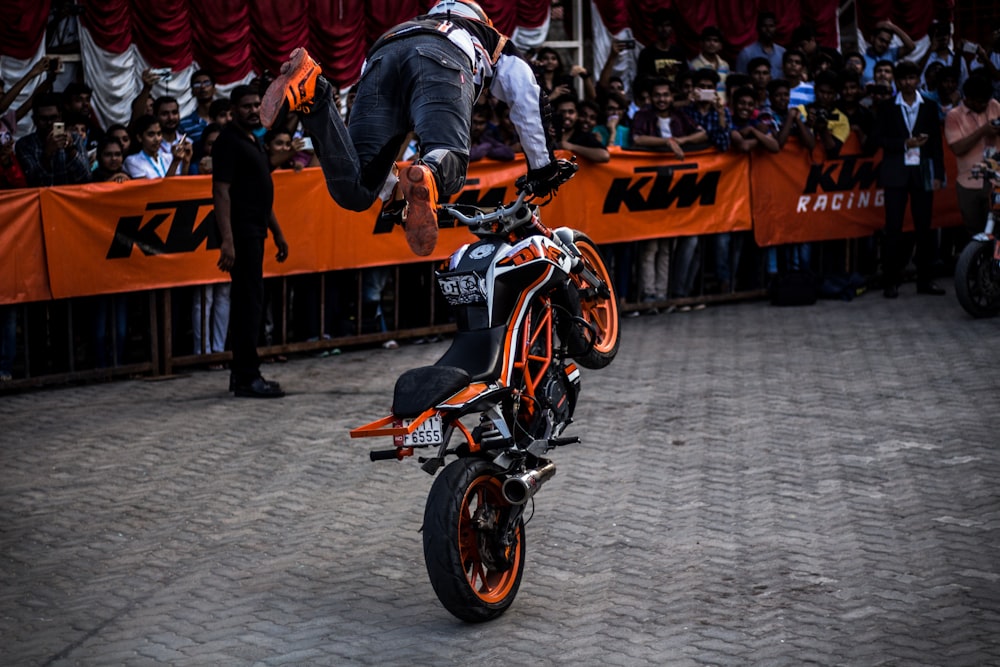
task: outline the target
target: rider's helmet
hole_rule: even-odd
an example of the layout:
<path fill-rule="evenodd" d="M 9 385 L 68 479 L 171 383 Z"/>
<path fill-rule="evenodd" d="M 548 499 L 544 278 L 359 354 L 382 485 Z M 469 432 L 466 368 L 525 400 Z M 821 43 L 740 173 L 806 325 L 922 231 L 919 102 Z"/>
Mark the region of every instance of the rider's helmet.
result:
<path fill-rule="evenodd" d="M 475 2 L 471 0 L 440 0 L 429 10 L 428 14 L 444 14 L 449 13 L 466 18 L 477 20 L 491 26 L 493 25 L 485 11 Z"/>

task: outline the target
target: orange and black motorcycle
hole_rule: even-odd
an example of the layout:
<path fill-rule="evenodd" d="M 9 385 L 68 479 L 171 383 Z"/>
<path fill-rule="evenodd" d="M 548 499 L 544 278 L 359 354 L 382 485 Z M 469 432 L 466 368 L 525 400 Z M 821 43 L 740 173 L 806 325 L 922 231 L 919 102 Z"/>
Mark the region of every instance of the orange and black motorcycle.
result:
<path fill-rule="evenodd" d="M 394 448 L 370 452 L 371 460 L 400 460 L 426 449 L 421 468 L 433 476 L 444 465 L 433 484 L 426 503 L 422 528 L 425 562 L 432 585 L 443 606 L 462 621 L 481 622 L 500 616 L 512 603 L 519 588 L 526 559 L 525 508 L 545 481 L 555 475 L 555 464 L 546 457 L 552 449 L 580 441 L 562 434 L 572 419 L 581 384 L 579 367 L 602 369 L 614 359 L 619 347 L 619 312 L 610 276 L 595 244 L 583 233 L 568 228 L 548 229 L 539 218 L 539 198 L 532 196 L 533 183 L 521 178 L 516 201 L 489 212 L 465 205 L 443 205 L 441 214 L 467 226 L 479 240 L 459 248 L 437 271 L 438 286 L 454 308 L 458 328 L 450 347 L 434 365 L 407 370 L 396 380 L 391 415 L 352 430 L 351 437 L 393 437 Z M 560 183 L 576 172 L 576 164 L 561 160 Z M 457 457 L 445 466 L 446 457 Z"/>

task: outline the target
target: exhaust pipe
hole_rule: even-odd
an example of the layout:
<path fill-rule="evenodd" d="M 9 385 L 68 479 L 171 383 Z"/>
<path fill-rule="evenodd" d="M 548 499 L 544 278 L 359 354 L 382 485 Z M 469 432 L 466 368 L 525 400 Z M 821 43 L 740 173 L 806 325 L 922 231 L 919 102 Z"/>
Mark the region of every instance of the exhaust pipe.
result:
<path fill-rule="evenodd" d="M 519 476 L 509 478 L 503 483 L 502 490 L 505 499 L 513 505 L 523 505 L 541 488 L 542 484 L 554 476 L 556 469 L 554 462 L 548 462 L 544 466 L 527 472 Z"/>

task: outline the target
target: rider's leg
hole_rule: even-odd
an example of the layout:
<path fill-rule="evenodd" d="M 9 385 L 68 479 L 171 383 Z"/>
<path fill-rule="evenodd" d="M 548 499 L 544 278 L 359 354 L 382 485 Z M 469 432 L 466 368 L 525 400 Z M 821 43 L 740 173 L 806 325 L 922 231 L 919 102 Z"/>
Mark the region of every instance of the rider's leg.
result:
<path fill-rule="evenodd" d="M 459 49 L 445 39 L 424 34 L 405 40 L 409 56 L 403 65 L 404 75 L 412 84 L 408 91 L 409 107 L 415 131 L 419 138 L 422 152 L 419 162 L 425 165 L 433 172 L 439 193 L 443 195 L 452 195 L 464 186 L 469 159 L 470 128 L 475 89 L 469 61 Z"/>
<path fill-rule="evenodd" d="M 325 78 L 317 75 L 318 67 L 303 49 L 297 49 L 288 63 L 282 66 L 282 73 L 268 89 L 262 102 L 262 119 L 270 125 L 280 118 L 282 110 L 298 111 L 304 125 L 313 141 L 314 149 L 324 173 L 328 190 L 335 201 L 346 210 L 366 211 L 381 191 L 400 144 L 408 129 L 408 116 L 402 104 L 388 92 L 399 89 L 397 69 L 382 50 L 372 57 L 359 84 L 352 115 L 352 129 L 348 130 L 335 105 L 332 86 Z"/>
<path fill-rule="evenodd" d="M 406 84 L 399 90 L 404 100 L 408 101 L 408 111 L 420 143 L 421 153 L 418 159 L 399 175 L 399 187 L 406 201 L 404 226 L 411 249 L 418 255 L 429 255 L 433 250 L 438 237 L 437 210 L 439 193 L 447 195 L 457 192 L 464 185 L 468 162 L 472 100 L 474 93 L 470 63 L 464 54 L 446 39 L 431 35 L 416 35 L 387 44 L 379 51 L 388 50 L 398 59 L 401 82 Z"/>
<path fill-rule="evenodd" d="M 334 104 L 331 85 L 321 77 L 317 85 L 317 97 L 311 113 L 302 116 L 302 122 L 313 142 L 316 155 L 323 170 L 328 190 L 335 201 L 343 208 L 355 211 L 366 211 L 376 199 L 389 172 L 399 146 L 405 135 L 405 130 L 400 131 L 396 128 L 405 124 L 393 110 L 385 107 L 378 111 L 373 108 L 377 103 L 376 99 L 369 99 L 360 87 L 352 110 L 351 129 L 346 126 Z"/>

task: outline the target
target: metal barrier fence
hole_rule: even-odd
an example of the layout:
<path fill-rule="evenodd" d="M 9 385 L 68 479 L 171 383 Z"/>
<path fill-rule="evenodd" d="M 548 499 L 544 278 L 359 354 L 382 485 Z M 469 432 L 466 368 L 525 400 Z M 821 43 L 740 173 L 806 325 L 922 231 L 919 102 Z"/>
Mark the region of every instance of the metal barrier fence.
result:
<path fill-rule="evenodd" d="M 21 388 L 139 376 L 170 376 L 188 369 L 224 364 L 230 357 L 229 351 L 210 352 L 211 314 L 204 294 L 210 285 L 2 306 L 2 321 L 9 338 L 11 320 L 16 339 L 11 380 L 0 383 L 0 392 Z M 274 358 L 289 354 L 328 352 L 338 348 L 444 335 L 454 330 L 447 304 L 435 290 L 434 262 L 289 276 L 265 280 L 265 323 L 260 333 L 261 358 Z M 739 272 L 732 291 L 721 292 L 712 261 L 712 244 L 700 242 L 697 255 L 701 268 L 692 295 L 644 303 L 634 291 L 639 255 L 635 254 L 627 274 L 632 282 L 620 303 L 623 313 L 765 297 L 769 268 L 768 251 L 756 247 L 747 233 Z M 864 254 L 865 239 L 814 244 L 813 268 L 832 265 L 835 270 L 855 270 Z M 201 349 L 195 349 L 193 323 L 201 319 Z M 607 252 L 609 265 L 618 253 Z M 192 311 L 200 301 L 200 318 Z"/>

